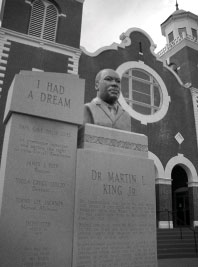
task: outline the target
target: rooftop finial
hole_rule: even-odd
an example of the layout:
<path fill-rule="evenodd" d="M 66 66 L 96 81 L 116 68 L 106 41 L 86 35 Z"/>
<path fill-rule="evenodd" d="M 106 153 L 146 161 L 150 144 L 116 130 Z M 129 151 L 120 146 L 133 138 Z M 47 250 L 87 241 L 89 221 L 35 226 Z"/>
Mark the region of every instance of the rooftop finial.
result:
<path fill-rule="evenodd" d="M 175 7 L 176 5 L 176 10 L 180 10 L 179 9 L 178 5 L 177 0 L 176 0 L 176 4 Z"/>

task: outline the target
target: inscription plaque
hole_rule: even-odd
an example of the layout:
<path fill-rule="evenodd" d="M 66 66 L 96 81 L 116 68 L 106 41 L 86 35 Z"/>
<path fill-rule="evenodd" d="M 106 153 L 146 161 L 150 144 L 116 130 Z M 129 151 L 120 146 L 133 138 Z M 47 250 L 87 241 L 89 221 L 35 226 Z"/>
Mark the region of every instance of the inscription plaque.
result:
<path fill-rule="evenodd" d="M 2 201 L 1 205 L 0 222 L 0 266 L 5 267 L 53 267 L 57 266 L 61 267 L 72 266 L 73 215 L 74 211 L 74 191 L 76 152 L 77 140 L 77 126 L 73 125 L 14 113 L 9 120 L 6 129 L 1 170 L 1 183 L 0 188 L 4 188 L 1 197 Z"/>
<path fill-rule="evenodd" d="M 77 156 L 76 193 L 74 228 L 74 244 L 73 267 L 103 267 L 132 267 L 157 267 L 156 242 L 156 221 L 154 169 L 153 162 L 144 158 L 138 158 L 122 155 L 86 149 L 78 149 Z"/>
<path fill-rule="evenodd" d="M 56 73 L 28 72 L 21 73 L 16 75 L 9 90 L 7 100 L 4 117 L 5 122 L 9 117 L 11 112 L 18 112 L 31 115 L 67 122 L 78 124 L 83 124 L 83 112 L 82 112 L 84 104 L 83 102 L 84 96 L 84 80 L 78 78 L 78 76 L 73 75 Z"/>

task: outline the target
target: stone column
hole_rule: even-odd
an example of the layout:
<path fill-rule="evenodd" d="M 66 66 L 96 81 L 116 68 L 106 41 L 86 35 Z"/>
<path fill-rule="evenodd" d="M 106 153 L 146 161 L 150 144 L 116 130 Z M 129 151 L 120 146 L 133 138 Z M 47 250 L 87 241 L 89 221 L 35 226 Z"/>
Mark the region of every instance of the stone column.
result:
<path fill-rule="evenodd" d="M 192 182 L 194 183 L 189 183 L 188 192 L 189 190 L 189 199 L 190 215 L 190 221 L 192 226 L 194 227 L 198 227 L 198 183 L 196 182 Z"/>
<path fill-rule="evenodd" d="M 159 228 L 165 228 L 163 229 L 169 228 L 173 228 L 172 208 L 172 196 L 171 179 L 159 178 L 157 179 L 156 180 L 156 203 L 157 219 L 157 223 Z"/>
<path fill-rule="evenodd" d="M 0 250 L 0 267 L 27 267 L 31 266 L 48 267 L 72 267 L 72 259 L 73 227 L 74 203 L 76 158 L 78 125 L 83 123 L 84 81 L 73 75 L 60 74 L 56 73 L 23 72 L 16 75 L 8 94 L 5 117 L 6 126 L 0 177 Z"/>

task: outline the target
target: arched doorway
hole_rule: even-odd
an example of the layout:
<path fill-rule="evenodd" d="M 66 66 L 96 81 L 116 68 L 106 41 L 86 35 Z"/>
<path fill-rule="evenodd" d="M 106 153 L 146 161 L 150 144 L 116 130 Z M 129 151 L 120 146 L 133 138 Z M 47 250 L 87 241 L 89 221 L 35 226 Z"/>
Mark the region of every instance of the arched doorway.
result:
<path fill-rule="evenodd" d="M 186 172 L 184 168 L 183 169 L 180 165 L 176 165 L 172 170 L 171 176 L 172 180 L 172 191 L 173 219 L 173 223 L 174 227 L 182 226 L 186 226 L 190 225 L 190 219 L 189 202 L 188 181 L 188 177 Z"/>

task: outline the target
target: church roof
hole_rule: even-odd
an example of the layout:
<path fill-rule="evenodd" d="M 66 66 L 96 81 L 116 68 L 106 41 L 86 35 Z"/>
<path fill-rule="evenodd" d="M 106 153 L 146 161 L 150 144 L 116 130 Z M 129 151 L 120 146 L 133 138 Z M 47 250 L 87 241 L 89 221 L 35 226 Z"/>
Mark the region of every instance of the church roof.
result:
<path fill-rule="evenodd" d="M 174 11 L 161 25 L 161 29 L 166 27 L 171 21 L 181 18 L 186 18 L 188 17 L 193 19 L 197 21 L 198 23 L 198 16 L 188 11 L 186 11 L 182 9 L 178 9 Z"/>

